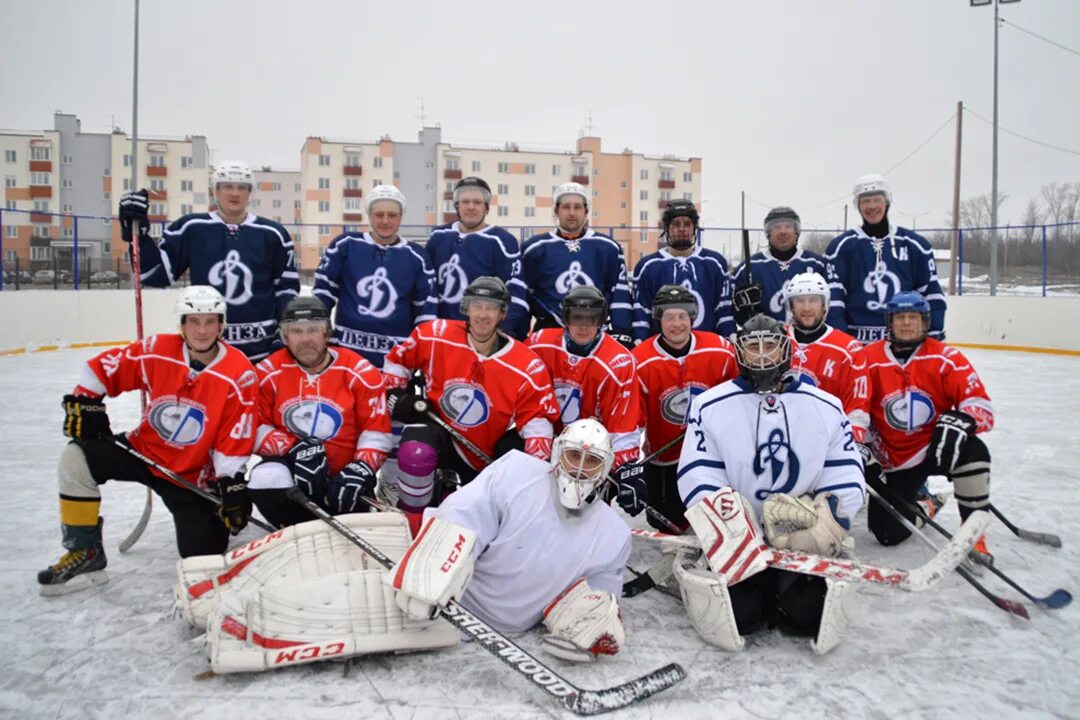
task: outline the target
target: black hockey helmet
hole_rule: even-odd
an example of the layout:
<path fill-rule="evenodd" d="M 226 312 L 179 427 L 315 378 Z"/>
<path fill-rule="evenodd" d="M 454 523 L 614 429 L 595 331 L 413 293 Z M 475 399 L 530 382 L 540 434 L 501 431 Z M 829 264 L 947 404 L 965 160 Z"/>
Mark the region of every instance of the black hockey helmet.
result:
<path fill-rule="evenodd" d="M 591 314 L 595 317 L 597 326 L 602 326 L 607 319 L 608 309 L 608 304 L 601 291 L 593 285 L 577 285 L 567 293 L 562 302 L 561 313 L 563 324 L 568 326 L 571 313 L 578 314 L 583 312 Z"/>
<path fill-rule="evenodd" d="M 661 287 L 653 298 L 652 316 L 659 321 L 665 310 L 673 308 L 686 310 L 692 321 L 696 318 L 698 311 L 696 299 L 689 289 L 680 284 L 669 284 Z"/>
<path fill-rule="evenodd" d="M 666 234 L 672 221 L 678 217 L 686 217 L 690 218 L 695 228 L 699 228 L 699 214 L 696 207 L 693 202 L 683 199 L 671 200 L 664 210 L 661 220 L 661 224 L 664 232 Z"/>
<path fill-rule="evenodd" d="M 309 296 L 298 296 L 289 301 L 283 312 L 281 324 L 304 320 L 324 320 L 328 327 L 330 323 L 330 314 L 326 307 L 319 299 Z"/>
<path fill-rule="evenodd" d="M 763 227 L 766 237 L 768 237 L 772 224 L 781 221 L 788 221 L 794 224 L 796 236 L 800 235 L 801 229 L 801 220 L 796 211 L 789 207 L 785 206 L 779 206 L 771 209 L 767 214 L 764 220 Z"/>
<path fill-rule="evenodd" d="M 792 353 L 791 340 L 783 323 L 764 314 L 757 314 L 750 318 L 737 332 L 735 341 L 737 362 L 741 377 L 753 385 L 756 391 L 763 394 L 776 391 L 783 377 L 791 367 Z"/>
<path fill-rule="evenodd" d="M 460 191 L 470 189 L 477 189 L 482 192 L 485 203 L 489 205 L 491 200 L 492 192 L 488 183 L 480 177 L 474 176 L 461 178 L 455 185 L 453 191 L 453 199 L 455 206 L 459 199 Z"/>
<path fill-rule="evenodd" d="M 480 300 L 498 303 L 503 311 L 507 311 L 510 301 L 510 294 L 505 283 L 500 278 L 493 276 L 479 276 L 468 285 L 462 296 L 460 307 L 462 313 L 467 315 L 467 307 L 473 300 Z"/>

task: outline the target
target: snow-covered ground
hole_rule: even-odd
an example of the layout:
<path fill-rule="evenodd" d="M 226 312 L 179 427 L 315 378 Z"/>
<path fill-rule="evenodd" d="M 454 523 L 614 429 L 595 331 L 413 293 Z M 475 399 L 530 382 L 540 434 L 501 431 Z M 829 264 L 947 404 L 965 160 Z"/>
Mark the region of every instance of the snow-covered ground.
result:
<path fill-rule="evenodd" d="M 0 513 L 7 525 L 0 561 L 0 624 L 5 650 L 0 666 L 0 718 L 226 718 L 510 718 L 561 717 L 568 713 L 473 644 L 424 655 L 373 657 L 356 661 L 347 678 L 340 663 L 308 666 L 261 674 L 193 680 L 209 667 L 199 634 L 173 613 L 171 594 L 176 558 L 171 518 L 158 502 L 144 538 L 125 556 L 114 550 L 138 519 L 145 498 L 142 487 L 118 482 L 105 486 L 103 510 L 111 581 L 102 587 L 57 598 L 39 598 L 34 574 L 60 555 L 54 461 L 63 445 L 59 401 L 91 351 L 70 351 L 0 358 L 0 398 L 18 422 L 0 436 L 3 471 Z M 1015 619 L 993 606 L 955 574 L 921 596 L 874 586 L 861 586 L 853 636 L 827 657 L 814 656 L 806 641 L 768 633 L 752 637 L 742 654 L 726 654 L 700 642 L 679 602 L 654 590 L 622 602 L 629 640 L 622 654 L 586 667 L 549 661 L 583 688 L 611 686 L 675 660 L 690 676 L 679 685 L 618 715 L 639 718 L 953 718 L 1060 718 L 1080 716 L 1080 610 L 1032 611 L 1031 621 Z M 1071 590 L 1080 564 L 1080 442 L 1079 359 L 970 350 L 994 400 L 999 424 L 987 438 L 994 457 L 993 498 L 1019 526 L 1058 533 L 1065 544 L 1059 551 L 1020 540 L 995 522 L 988 539 L 1000 567 L 1037 596 L 1061 586 Z M 855 530 L 860 558 L 900 568 L 921 564 L 930 551 L 913 539 L 897 549 L 876 546 L 859 518 Z M 109 402 L 113 428 L 131 427 L 138 415 L 136 395 Z M 643 540 L 630 564 L 646 568 L 658 551 Z M 989 574 L 983 582 L 1005 597 L 1023 599 Z M 952 500 L 942 516 L 950 529 L 959 522 Z M 519 639 L 527 649 L 537 650 L 536 634 Z M 257 537 L 249 528 L 237 542 Z"/>

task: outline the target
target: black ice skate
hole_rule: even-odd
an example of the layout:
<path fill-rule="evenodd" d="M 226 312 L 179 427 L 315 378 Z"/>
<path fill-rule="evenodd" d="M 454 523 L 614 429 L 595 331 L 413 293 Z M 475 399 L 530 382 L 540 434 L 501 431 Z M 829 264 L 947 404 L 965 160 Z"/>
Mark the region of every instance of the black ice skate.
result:
<path fill-rule="evenodd" d="M 51 596 L 71 593 L 91 586 L 105 584 L 108 580 L 108 576 L 104 571 L 107 561 L 101 537 L 101 522 L 99 518 L 97 541 L 89 548 L 67 552 L 55 563 L 38 573 L 39 591 L 42 596 Z"/>

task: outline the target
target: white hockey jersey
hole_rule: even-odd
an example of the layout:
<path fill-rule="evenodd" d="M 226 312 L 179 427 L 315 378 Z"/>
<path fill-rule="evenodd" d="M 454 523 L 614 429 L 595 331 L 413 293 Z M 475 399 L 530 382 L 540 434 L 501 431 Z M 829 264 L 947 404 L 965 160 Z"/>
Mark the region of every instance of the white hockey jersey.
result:
<path fill-rule="evenodd" d="M 758 394 L 743 378 L 735 378 L 693 397 L 688 416 L 687 433 L 679 460 L 678 488 L 687 508 L 720 488 L 730 486 L 751 502 L 760 520 L 763 501 L 774 492 L 797 496 L 831 493 L 839 499 L 839 513 L 851 520 L 864 503 L 865 488 L 861 458 L 855 444 L 850 423 L 838 399 L 815 387 L 795 381 L 784 386 L 782 393 Z"/>
<path fill-rule="evenodd" d="M 519 451 L 511 451 L 493 463 L 472 481 L 445 499 L 439 507 L 426 509 L 424 517 L 438 517 L 475 531 L 478 554 L 473 575 L 460 602 L 465 608 L 502 632 L 525 632 L 541 621 L 545 607 L 579 578 L 586 578 L 590 587 L 621 596 L 624 569 L 631 547 L 629 528 L 611 507 L 597 500 L 578 514 L 565 510 L 558 501 L 550 464 Z"/>

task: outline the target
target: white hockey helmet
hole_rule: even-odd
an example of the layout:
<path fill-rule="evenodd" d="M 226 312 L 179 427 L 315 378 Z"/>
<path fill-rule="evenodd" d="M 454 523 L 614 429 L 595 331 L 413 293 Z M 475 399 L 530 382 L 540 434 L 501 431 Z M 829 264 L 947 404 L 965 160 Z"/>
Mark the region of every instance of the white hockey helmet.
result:
<path fill-rule="evenodd" d="M 574 182 L 568 182 L 557 186 L 553 194 L 553 207 L 557 210 L 560 202 L 563 197 L 569 195 L 577 195 L 581 197 L 586 208 L 589 206 L 589 194 L 587 189 L 581 184 Z"/>
<path fill-rule="evenodd" d="M 579 510 L 594 500 L 600 487 L 605 483 L 614 460 L 610 436 L 605 427 L 593 418 L 579 419 L 567 426 L 553 442 L 552 463 L 560 502 L 566 509 Z"/>
<path fill-rule="evenodd" d="M 856 209 L 858 209 L 860 197 L 877 194 L 884 196 L 886 203 L 891 204 L 892 200 L 891 191 L 887 182 L 883 175 L 879 174 L 869 174 L 859 177 L 856 181 L 853 190 L 853 203 Z"/>
<path fill-rule="evenodd" d="M 217 165 L 214 170 L 212 178 L 212 185 L 215 189 L 219 184 L 225 183 L 246 184 L 254 191 L 255 186 L 253 172 L 248 164 L 241 161 L 225 161 Z"/>
<path fill-rule="evenodd" d="M 798 297 L 821 297 L 823 312 L 821 322 L 823 323 L 828 311 L 830 299 L 830 290 L 824 277 L 812 270 L 807 270 L 792 277 L 785 285 L 783 290 L 784 304 L 787 311 L 787 320 L 789 324 L 793 322 L 792 301 Z M 820 322 L 814 329 L 821 326 Z"/>
<path fill-rule="evenodd" d="M 404 194 L 396 187 L 391 185 L 378 185 L 372 189 L 367 198 L 367 206 L 368 214 L 370 215 L 372 206 L 378 201 L 389 200 L 396 202 L 399 206 L 403 216 L 406 207 Z"/>
<path fill-rule="evenodd" d="M 217 314 L 221 316 L 223 327 L 224 325 L 227 306 L 223 297 L 214 287 L 207 285 L 192 285 L 183 290 L 175 305 L 175 312 L 178 324 L 182 324 L 185 317 L 192 314 Z"/>

